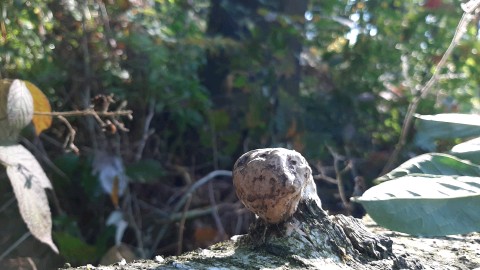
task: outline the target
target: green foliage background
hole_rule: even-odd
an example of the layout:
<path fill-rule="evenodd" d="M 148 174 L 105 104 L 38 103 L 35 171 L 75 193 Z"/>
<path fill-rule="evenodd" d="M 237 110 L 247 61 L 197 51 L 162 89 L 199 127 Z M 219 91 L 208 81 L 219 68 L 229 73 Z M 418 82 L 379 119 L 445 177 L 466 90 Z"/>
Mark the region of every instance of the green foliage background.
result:
<path fill-rule="evenodd" d="M 333 161 L 326 145 L 358 164 L 356 171 L 346 176 L 353 190 L 353 178 L 360 175 L 368 181 L 377 177 L 397 141 L 408 104 L 430 77 L 435 66 L 448 46 L 462 12 L 456 1 L 396 1 L 332 1 L 303 0 L 291 5 L 284 1 L 180 0 L 131 1 L 127 0 L 86 0 L 76 1 L 9 0 L 1 2 L 0 77 L 25 79 L 34 83 L 47 94 L 56 112 L 87 108 L 96 94 L 115 94 L 116 100 L 128 100 L 128 107 L 134 111 L 134 120 L 124 122 L 131 132 L 106 135 L 91 117 L 72 119 L 78 133 L 76 143 L 81 151 L 80 157 L 67 152 L 61 147 L 66 131 L 62 123 L 57 123 L 37 140 L 25 134 L 41 151 L 37 154 L 49 157 L 54 165 L 48 166 L 62 210 L 56 216 L 55 230 L 60 248 L 70 252 L 63 258 L 75 263 L 95 263 L 90 255 L 74 257 L 76 247 L 99 257 L 112 245 L 113 231 L 105 225 L 105 218 L 113 208 L 106 197 L 98 192 L 96 178 L 90 174 L 93 150 L 99 148 L 115 149 L 122 156 L 132 180 L 131 192 L 146 203 L 168 212 L 171 196 L 186 186 L 175 167 L 182 166 L 195 179 L 215 169 L 230 169 L 238 156 L 249 149 L 274 146 L 293 148 L 303 153 L 312 164 L 332 165 Z M 418 113 L 462 112 L 478 112 L 480 104 L 478 89 L 479 71 L 477 55 L 480 49 L 476 25 L 471 26 L 453 54 L 432 94 L 421 103 Z M 327 207 L 339 211 L 334 187 L 320 182 L 324 191 L 320 194 Z M 141 231 L 147 234 L 159 229 L 149 216 Z M 128 229 L 124 241 L 135 248 L 140 247 Z M 208 200 L 200 195 L 192 203 L 192 207 L 208 205 Z M 167 246 L 177 240 L 174 235 L 161 240 L 161 246 Z M 149 133 L 144 149 L 137 146 Z M 7 181 L 0 181 L 0 188 L 7 189 Z M 216 193 L 218 203 L 227 199 Z M 156 253 L 173 253 L 167 248 Z M 186 248 L 195 248 L 191 242 Z M 230 185 L 225 187 L 232 194 Z M 409 145 L 408 150 L 417 151 Z"/>

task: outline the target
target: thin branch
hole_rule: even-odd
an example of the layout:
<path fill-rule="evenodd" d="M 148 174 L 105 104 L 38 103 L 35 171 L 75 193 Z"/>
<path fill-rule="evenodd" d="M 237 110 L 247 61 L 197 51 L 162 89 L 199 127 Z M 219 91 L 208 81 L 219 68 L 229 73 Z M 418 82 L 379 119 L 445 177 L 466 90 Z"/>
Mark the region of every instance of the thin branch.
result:
<path fill-rule="evenodd" d="M 30 236 L 31 236 L 31 233 L 29 231 L 24 234 L 9 247 L 0 255 L 0 261 L 1 261 L 6 257 L 16 248 L 22 243 Z"/>
<path fill-rule="evenodd" d="M 45 152 L 40 150 L 38 146 L 34 144 L 27 139 L 22 137 L 21 140 L 24 145 L 28 147 L 31 151 L 35 152 L 36 156 L 37 156 L 42 159 L 42 161 L 56 173 L 60 176 L 65 179 L 68 179 L 67 175 L 59 168 L 52 162 Z M 61 148 L 64 149 L 64 148 L 65 147 Z"/>
<path fill-rule="evenodd" d="M 153 134 L 150 129 L 150 125 L 155 113 L 155 102 L 153 99 L 149 104 L 148 110 L 148 114 L 146 115 L 143 129 L 143 133 L 137 147 L 134 160 L 138 161 L 140 160 L 148 138 Z"/>
<path fill-rule="evenodd" d="M 191 219 L 211 214 L 212 212 L 217 211 L 220 209 L 231 207 L 231 203 L 221 203 L 223 204 L 218 204 L 214 206 L 210 206 L 205 208 L 193 209 L 188 211 L 184 213 L 177 213 L 173 214 L 168 217 L 167 223 L 175 222 L 179 220 L 185 215 L 186 220 L 187 219 Z"/>
<path fill-rule="evenodd" d="M 173 209 L 174 213 L 179 211 L 180 209 L 184 204 L 188 198 L 188 195 L 191 194 L 197 189 L 201 186 L 207 183 L 211 180 L 217 177 L 222 176 L 226 176 L 230 177 L 232 176 L 232 172 L 227 170 L 217 170 L 211 172 L 204 177 L 195 182 L 186 192 L 182 198 L 177 203 Z"/>
<path fill-rule="evenodd" d="M 13 197 L 3 204 L 0 208 L 0 213 L 6 210 L 10 205 L 14 203 L 16 199 L 14 195 Z"/>
<path fill-rule="evenodd" d="M 214 211 L 212 211 L 212 215 L 214 219 L 217 229 L 218 233 L 223 241 L 225 236 L 225 230 L 217 211 L 216 204 L 212 182 L 209 182 L 208 185 L 208 190 L 210 203 L 211 205 L 214 209 Z"/>
<path fill-rule="evenodd" d="M 132 113 L 133 115 L 133 110 L 106 111 L 108 112 L 106 112 L 96 111 L 92 109 L 87 109 L 83 110 L 70 111 L 60 112 L 34 112 L 34 115 L 45 115 L 57 117 L 60 116 L 66 117 L 85 116 L 94 116 L 107 117 L 122 116 L 126 116 L 130 119 L 132 119 L 133 118 Z"/>
<path fill-rule="evenodd" d="M 140 213 L 140 210 L 138 206 L 138 202 L 136 199 L 135 194 L 131 192 L 129 188 L 127 188 L 125 198 L 122 209 L 127 209 L 123 212 L 127 215 L 127 220 L 130 227 L 134 232 L 138 247 L 137 248 L 140 254 L 140 258 L 146 258 L 141 227 L 142 217 L 136 217 L 135 213 Z"/>
<path fill-rule="evenodd" d="M 402 149 L 406 143 L 407 137 L 410 132 L 412 125 L 415 112 L 421 100 L 427 95 L 438 80 L 441 71 L 445 65 L 453 50 L 458 44 L 461 38 L 467 30 L 467 27 L 470 22 L 479 12 L 480 1 L 476 0 L 472 0 L 466 4 L 462 4 L 462 7 L 465 11 L 456 28 L 455 33 L 447 49 L 439 62 L 436 66 L 434 72 L 429 80 L 419 92 L 419 95 L 413 99 L 408 108 L 404 120 L 400 137 L 398 143 L 397 143 L 393 152 L 383 169 L 381 175 L 385 174 L 390 171 L 396 162 Z"/>
<path fill-rule="evenodd" d="M 106 126 L 104 121 L 99 117 L 110 117 L 117 127 L 124 131 L 128 131 L 128 129 L 124 128 L 122 123 L 115 120 L 114 117 L 122 116 L 126 116 L 130 119 L 134 118 L 132 117 L 133 110 L 100 111 L 96 111 L 91 108 L 83 110 L 70 111 L 62 112 L 34 112 L 34 115 L 45 115 L 55 117 L 62 121 L 65 124 L 69 131 L 69 133 L 66 138 L 63 148 L 71 149 L 75 154 L 79 153 L 79 150 L 74 143 L 76 132 L 66 117 L 85 116 L 93 116 L 102 128 Z"/>
<path fill-rule="evenodd" d="M 334 160 L 334 167 L 336 174 L 338 191 L 340 196 L 340 198 L 344 206 L 347 211 L 350 211 L 351 207 L 350 203 L 345 193 L 345 185 L 344 180 L 342 176 L 342 171 L 339 166 L 339 162 L 344 159 L 344 158 L 334 151 L 330 146 L 326 145 L 327 148 L 331 155 L 333 156 Z"/>
<path fill-rule="evenodd" d="M 219 176 L 232 176 L 232 172 L 227 170 L 217 170 L 211 172 L 204 177 L 200 179 L 193 184 L 191 186 L 173 208 L 172 213 L 169 219 L 171 222 L 171 218 L 174 213 L 178 213 L 179 211 L 186 202 L 191 194 L 197 189 L 201 186 L 207 183 L 211 180 Z M 163 237 L 167 231 L 169 226 L 169 222 L 161 228 L 154 241 L 150 252 L 149 257 L 153 256 L 156 249 Z"/>
<path fill-rule="evenodd" d="M 186 213 L 188 210 L 190 206 L 192 200 L 192 196 L 190 195 L 189 195 L 186 203 L 183 210 L 182 217 L 180 221 L 178 234 L 177 249 L 177 255 L 180 255 L 182 251 L 183 247 L 183 240 L 185 225 L 186 217 Z"/>
<path fill-rule="evenodd" d="M 75 146 L 74 141 L 76 134 L 76 132 L 69 122 L 66 118 L 60 115 L 58 115 L 57 118 L 63 122 L 67 127 L 69 131 L 69 133 L 64 144 L 64 148 L 68 147 L 68 149 L 71 149 L 75 154 L 79 153 L 79 149 Z"/>
<path fill-rule="evenodd" d="M 333 184 L 338 185 L 338 183 L 337 179 L 330 177 L 321 173 L 322 174 L 313 175 L 313 179 L 316 180 L 323 180 L 329 183 Z"/>
<path fill-rule="evenodd" d="M 313 179 L 316 180 L 323 180 L 331 184 L 339 185 L 337 179 L 332 177 L 328 176 L 326 170 L 328 169 L 324 166 L 323 166 L 321 161 L 320 161 L 315 164 L 315 168 L 319 171 L 319 174 L 313 175 Z"/>

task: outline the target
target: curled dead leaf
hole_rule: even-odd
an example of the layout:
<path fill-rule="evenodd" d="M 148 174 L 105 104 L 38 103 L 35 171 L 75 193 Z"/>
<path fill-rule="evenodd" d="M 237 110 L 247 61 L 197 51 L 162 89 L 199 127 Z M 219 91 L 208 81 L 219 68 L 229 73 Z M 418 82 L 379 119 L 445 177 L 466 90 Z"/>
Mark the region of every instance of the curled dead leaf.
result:
<path fill-rule="evenodd" d="M 51 112 L 51 107 L 48 99 L 42 91 L 35 85 L 28 81 L 24 81 L 27 88 L 31 94 L 33 99 L 33 104 L 34 112 L 49 113 Z M 33 117 L 32 122 L 35 128 L 36 135 L 38 135 L 42 132 L 50 127 L 52 123 L 52 116 L 48 115 L 35 115 L 34 113 Z"/>

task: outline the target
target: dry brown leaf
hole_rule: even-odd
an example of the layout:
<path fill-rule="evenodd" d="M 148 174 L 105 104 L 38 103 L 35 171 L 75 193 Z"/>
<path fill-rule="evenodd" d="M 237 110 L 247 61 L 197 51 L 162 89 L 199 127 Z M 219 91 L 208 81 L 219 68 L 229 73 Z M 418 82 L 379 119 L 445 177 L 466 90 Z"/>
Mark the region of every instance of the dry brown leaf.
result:
<path fill-rule="evenodd" d="M 211 227 L 197 227 L 199 228 L 195 228 L 194 235 L 194 239 L 197 246 L 201 247 L 205 247 L 214 243 L 216 238 L 218 234 L 217 230 Z"/>
<path fill-rule="evenodd" d="M 117 176 L 115 176 L 113 180 L 113 186 L 110 194 L 111 200 L 116 209 L 117 208 L 119 207 L 119 196 L 120 198 L 119 189 L 119 177 Z"/>
<path fill-rule="evenodd" d="M 28 81 L 24 81 L 33 98 L 34 112 L 51 112 L 51 107 L 48 99 L 42 91 L 35 85 Z M 51 126 L 52 122 L 52 116 L 46 115 L 34 115 L 32 121 L 35 128 L 36 134 L 39 135 L 43 131 L 47 129 Z"/>

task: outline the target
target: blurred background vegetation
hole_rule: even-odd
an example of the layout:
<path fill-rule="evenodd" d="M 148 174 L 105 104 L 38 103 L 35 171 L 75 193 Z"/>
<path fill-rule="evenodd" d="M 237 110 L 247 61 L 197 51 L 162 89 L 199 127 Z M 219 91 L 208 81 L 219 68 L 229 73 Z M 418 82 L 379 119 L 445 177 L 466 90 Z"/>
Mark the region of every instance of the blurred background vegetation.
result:
<path fill-rule="evenodd" d="M 427 81 L 451 40 L 462 13 L 458 1 L 446 0 L 365 0 L 361 1 L 307 0 L 290 1 L 256 0 L 46 0 L 6 0 L 0 2 L 0 78 L 18 78 L 31 81 L 46 93 L 55 111 L 83 110 L 90 107 L 96 96 L 113 94 L 113 110 L 126 100 L 133 113 L 133 120 L 121 119 L 128 131 L 101 127 L 93 117 L 77 117 L 68 119 L 77 133 L 75 143 L 80 151 L 75 154 L 63 144 L 70 131 L 58 119 L 49 130 L 36 137 L 30 129 L 24 131 L 22 143 L 36 155 L 52 181 L 55 191 L 50 193 L 54 221 L 53 236 L 60 250 L 59 256 L 31 237 L 22 242 L 16 243 L 27 230 L 18 213 L 13 193 L 3 171 L 0 176 L 0 253 L 14 246 L 4 261 L 8 266 L 28 268 L 33 262 L 41 270 L 65 264 L 110 263 L 123 256 L 128 259 L 170 255 L 208 245 L 246 231 L 253 217 L 237 200 L 229 176 L 220 176 L 188 192 L 195 182 L 214 170 L 231 170 L 236 159 L 247 150 L 265 147 L 287 147 L 301 152 L 312 166 L 324 207 L 331 211 L 362 216 L 361 209 L 345 209 L 332 179 L 343 178 L 347 195 L 357 192 L 355 183 L 368 186 L 381 172 L 398 139 L 408 105 Z M 479 92 L 480 66 L 476 64 L 480 47 L 477 24 L 472 25 L 454 52 L 433 91 L 422 102 L 416 112 L 427 114 L 446 112 L 478 113 L 480 106 Z M 128 189 L 119 193 L 120 201 L 118 205 L 103 192 L 98 181 L 102 173 L 113 175 L 117 182 L 128 178 Z M 421 152 L 411 144 L 407 144 L 398 163 Z M 107 222 L 113 212 L 120 214 L 120 221 Z"/>

